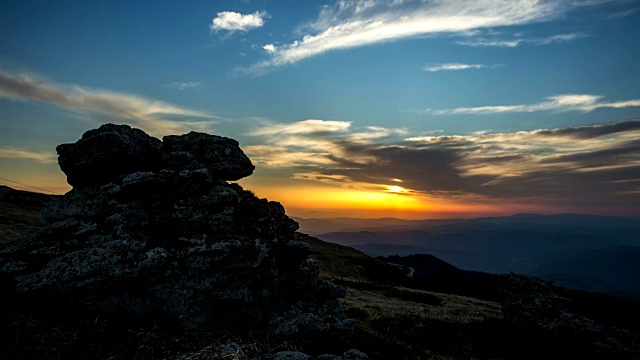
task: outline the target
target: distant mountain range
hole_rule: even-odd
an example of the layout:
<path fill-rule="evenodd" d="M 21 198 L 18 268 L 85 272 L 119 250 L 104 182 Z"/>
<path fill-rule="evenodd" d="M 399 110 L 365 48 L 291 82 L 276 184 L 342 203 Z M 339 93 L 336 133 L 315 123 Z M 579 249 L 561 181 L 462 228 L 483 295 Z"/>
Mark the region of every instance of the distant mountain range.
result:
<path fill-rule="evenodd" d="M 446 220 L 420 220 L 416 221 L 387 218 L 383 219 L 295 219 L 300 223 L 301 231 L 310 233 L 324 240 L 350 246 L 374 256 L 421 254 L 431 254 L 462 269 L 496 273 L 507 273 L 511 272 L 534 275 L 576 289 L 602 292 L 640 300 L 640 220 L 620 217 L 592 215 L 568 214 L 548 215 L 518 214 L 512 216 Z"/>

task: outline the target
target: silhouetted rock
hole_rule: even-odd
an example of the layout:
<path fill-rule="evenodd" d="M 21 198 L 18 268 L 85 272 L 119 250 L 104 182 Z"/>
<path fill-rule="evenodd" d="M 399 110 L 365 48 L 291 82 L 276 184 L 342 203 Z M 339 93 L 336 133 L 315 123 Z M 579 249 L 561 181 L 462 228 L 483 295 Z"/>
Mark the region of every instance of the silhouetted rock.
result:
<path fill-rule="evenodd" d="M 196 132 L 191 132 L 184 135 L 170 135 L 163 138 L 162 150 L 168 169 L 180 171 L 185 169 L 192 170 L 204 168 L 208 169 L 215 178 L 226 180 L 238 180 L 252 174 L 254 167 L 247 156 L 242 152 L 237 141 L 229 138 Z"/>
<path fill-rule="evenodd" d="M 124 125 L 106 124 L 97 129 L 87 131 L 77 143 L 59 145 L 56 149 L 59 155 L 58 161 L 61 169 L 67 176 L 67 182 L 74 187 L 85 187 L 102 185 L 118 179 L 118 177 L 138 171 L 158 170 L 162 160 L 160 151 L 161 141 L 148 135 L 141 130 Z"/>
<path fill-rule="evenodd" d="M 184 329 L 230 330 L 247 331 L 259 328 L 278 334 L 295 334 L 353 328 L 353 321 L 344 319 L 338 296 L 344 296 L 344 289 L 318 279 L 318 263 L 309 257 L 311 248 L 295 239 L 297 223 L 286 216 L 284 208 L 278 203 L 256 198 L 252 193 L 226 181 L 251 174 L 253 166 L 234 140 L 200 133 L 166 137 L 160 154 L 160 141 L 125 125 L 105 125 L 87 132 L 76 144 L 59 145 L 60 163 L 74 189 L 42 210 L 48 225 L 37 233 L 17 241 L 0 250 L 0 276 L 16 289 L 2 288 L 0 292 L 11 291 L 26 304 L 60 303 L 84 307 L 92 311 L 138 316 L 151 315 L 178 322 Z"/>

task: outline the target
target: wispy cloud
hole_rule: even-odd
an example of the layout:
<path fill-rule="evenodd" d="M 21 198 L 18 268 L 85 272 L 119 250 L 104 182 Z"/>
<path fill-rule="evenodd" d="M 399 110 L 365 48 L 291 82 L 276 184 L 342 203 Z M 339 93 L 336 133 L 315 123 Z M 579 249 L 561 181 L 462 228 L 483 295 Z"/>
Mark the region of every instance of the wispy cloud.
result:
<path fill-rule="evenodd" d="M 475 47 L 494 47 L 513 48 L 524 44 L 541 45 L 545 45 L 569 42 L 578 39 L 588 37 L 589 35 L 582 33 L 566 33 L 562 34 L 557 34 L 544 37 L 525 38 L 519 37 L 510 39 L 498 38 L 476 37 L 458 41 L 456 43 L 460 45 Z"/>
<path fill-rule="evenodd" d="M 455 63 L 443 63 L 441 64 L 430 64 L 426 65 L 423 69 L 428 72 L 449 71 L 463 70 L 472 69 L 494 68 L 501 66 L 497 64 L 491 65 L 477 64 Z"/>
<path fill-rule="evenodd" d="M 562 43 L 572 41 L 574 40 L 588 37 L 589 35 L 582 33 L 567 33 L 565 34 L 557 34 L 542 38 L 537 38 L 526 40 L 526 41 L 541 45 L 545 45 L 557 43 Z"/>
<path fill-rule="evenodd" d="M 324 120 L 309 119 L 293 123 L 285 124 L 270 124 L 262 127 L 250 133 L 252 135 L 266 135 L 285 134 L 289 135 L 294 134 L 317 134 L 337 132 L 348 130 L 351 125 L 351 122 L 344 121 Z"/>
<path fill-rule="evenodd" d="M 141 96 L 96 89 L 90 89 L 74 85 L 67 85 L 55 83 L 32 74 L 0 71 L 0 98 L 4 98 L 25 101 L 37 101 L 76 111 L 96 112 L 111 115 L 116 123 L 122 119 L 130 120 L 137 126 L 154 135 L 162 135 L 180 133 L 191 130 L 210 131 L 213 116 L 201 111 L 193 110 L 157 100 L 149 99 Z M 206 119 L 208 120 L 187 120 L 192 118 Z M 169 119 L 179 117 L 185 120 Z"/>
<path fill-rule="evenodd" d="M 37 152 L 17 149 L 7 148 L 0 148 L 0 158 L 23 159 L 31 160 L 40 163 L 45 164 L 56 163 L 56 157 L 55 153 L 47 152 Z"/>
<path fill-rule="evenodd" d="M 213 31 L 225 30 L 231 32 L 240 31 L 244 32 L 264 26 L 264 19 L 269 17 L 268 13 L 264 11 L 259 11 L 249 14 L 241 14 L 236 12 L 226 11 L 219 12 L 215 18 L 213 18 L 210 28 Z"/>
<path fill-rule="evenodd" d="M 257 164 L 275 167 L 306 167 L 320 165 L 328 165 L 336 162 L 334 157 L 346 156 L 341 142 L 353 144 L 370 144 L 371 142 L 391 137 L 404 136 L 408 133 L 406 129 L 393 129 L 376 126 L 371 126 L 355 130 L 351 128 L 352 122 L 347 121 L 325 120 L 310 119 L 287 124 L 267 123 L 247 134 L 251 136 L 258 136 L 264 139 L 263 145 L 246 146 L 244 149 Z M 368 161 L 363 157 L 355 157 L 359 161 Z"/>
<path fill-rule="evenodd" d="M 604 96 L 583 94 L 566 94 L 548 97 L 546 101 L 532 104 L 508 105 L 487 106 L 473 107 L 463 107 L 451 109 L 437 110 L 426 110 L 425 112 L 431 113 L 436 115 L 459 114 L 468 114 L 479 115 L 484 114 L 538 112 L 539 111 L 576 111 L 589 112 L 597 109 L 608 108 L 617 108 L 640 107 L 640 99 L 636 99 L 611 102 L 602 101 Z"/>
<path fill-rule="evenodd" d="M 457 44 L 462 45 L 476 47 L 498 47 L 511 48 L 519 46 L 522 42 L 522 39 L 506 40 L 486 39 L 480 38 L 475 39 L 471 39 L 459 41 L 456 42 Z"/>
<path fill-rule="evenodd" d="M 635 14 L 639 11 L 640 11 L 640 8 L 631 8 L 614 13 L 607 16 L 608 19 L 617 19 L 626 17 Z"/>
<path fill-rule="evenodd" d="M 188 81 L 186 82 L 175 82 L 169 83 L 164 85 L 165 88 L 175 89 L 176 90 L 183 91 L 189 89 L 194 89 L 200 87 L 201 84 L 198 82 Z"/>
<path fill-rule="evenodd" d="M 599 207 L 618 206 L 623 199 L 629 208 L 640 206 L 640 194 L 637 187 L 640 179 L 640 120 L 625 121 L 585 126 L 502 133 L 481 133 L 466 135 L 421 135 L 411 136 L 405 131 L 404 139 L 381 140 L 374 137 L 361 141 L 355 129 L 350 129 L 351 134 L 342 132 L 285 135 L 281 134 L 260 135 L 266 139 L 266 144 L 252 150 L 259 159 L 258 164 L 289 169 L 295 179 L 320 182 L 346 187 L 381 191 L 400 182 L 408 194 L 433 198 L 453 198 L 476 202 L 518 201 L 559 207 L 568 206 L 590 206 L 594 209 Z"/>
<path fill-rule="evenodd" d="M 357 132 L 351 134 L 347 137 L 350 141 L 359 142 L 369 142 L 373 140 L 381 139 L 389 137 L 395 135 L 404 135 L 409 134 L 407 130 L 403 128 L 387 128 L 376 126 L 367 126 L 365 131 Z"/>
<path fill-rule="evenodd" d="M 270 58 L 247 68 L 239 70 L 259 75 L 274 67 L 290 64 L 331 51 L 348 49 L 368 45 L 432 34 L 467 34 L 475 30 L 526 24 L 556 18 L 575 6 L 572 2 L 567 2 L 540 0 L 482 0 L 427 1 L 415 0 L 394 1 L 370 0 L 338 0 L 335 4 L 322 7 L 317 20 L 301 27 L 302 31 L 307 33 L 300 39 L 284 45 L 267 44 L 263 47 Z"/>

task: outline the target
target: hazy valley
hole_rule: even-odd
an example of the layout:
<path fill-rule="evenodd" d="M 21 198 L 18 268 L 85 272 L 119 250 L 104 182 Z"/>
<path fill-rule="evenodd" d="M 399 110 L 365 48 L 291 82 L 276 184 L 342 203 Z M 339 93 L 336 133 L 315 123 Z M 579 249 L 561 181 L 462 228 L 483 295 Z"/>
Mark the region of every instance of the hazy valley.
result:
<path fill-rule="evenodd" d="M 324 240 L 351 246 L 371 256 L 422 254 L 431 254 L 460 268 L 499 274 L 512 272 L 537 276 L 571 288 L 615 294 L 634 299 L 640 299 L 640 223 L 638 219 L 604 216 L 569 214 L 548 215 L 518 214 L 513 216 L 456 220 L 422 220 L 416 221 L 393 219 L 296 219 L 301 225 L 301 229 Z"/>

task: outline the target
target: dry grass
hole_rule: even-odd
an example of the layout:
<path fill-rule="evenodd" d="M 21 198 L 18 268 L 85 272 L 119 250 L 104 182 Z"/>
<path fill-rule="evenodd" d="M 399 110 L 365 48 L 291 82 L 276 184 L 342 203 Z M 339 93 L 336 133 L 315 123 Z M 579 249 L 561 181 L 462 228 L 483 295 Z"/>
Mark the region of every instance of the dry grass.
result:
<path fill-rule="evenodd" d="M 407 279 L 400 270 L 381 261 L 370 257 L 355 249 L 337 244 L 325 242 L 307 235 L 299 233 L 297 235 L 298 239 L 311 245 L 314 250 L 313 257 L 319 261 L 321 270 L 321 277 L 330 281 L 338 279 L 362 283 L 381 284 L 388 285 L 401 283 Z"/>
<path fill-rule="evenodd" d="M 344 309 L 347 313 L 356 312 L 360 309 L 366 312 L 366 318 L 372 319 L 389 316 L 414 316 L 429 319 L 454 323 L 466 324 L 491 319 L 502 319 L 502 312 L 498 303 L 454 295 L 433 293 L 425 291 L 405 288 L 395 288 L 399 291 L 416 294 L 426 294 L 440 299 L 441 305 L 435 305 L 423 302 L 411 301 L 391 296 L 384 292 L 348 288 L 347 297 L 342 301 Z"/>
<path fill-rule="evenodd" d="M 55 199 L 56 196 L 17 190 L 4 186 L 0 186 L 0 244 L 10 242 L 35 231 L 46 224 L 41 215 L 41 207 L 46 203 Z"/>
<path fill-rule="evenodd" d="M 495 342 L 499 336 L 490 341 L 485 338 L 487 334 L 497 335 L 503 331 L 504 324 L 499 304 L 492 302 L 454 295 L 436 293 L 420 290 L 397 287 L 393 287 L 394 292 L 387 289 L 372 290 L 349 287 L 346 298 L 342 301 L 345 314 L 357 320 L 356 329 L 351 340 L 354 345 L 366 350 L 371 357 L 378 359 L 452 359 L 475 358 L 500 359 L 503 355 L 499 351 L 491 350 L 490 344 Z M 432 298 L 438 298 L 438 303 L 434 302 Z M 408 298 L 403 294 L 413 294 Z"/>
<path fill-rule="evenodd" d="M 320 261 L 321 277 L 347 287 L 347 296 L 341 300 L 346 316 L 357 320 L 356 328 L 348 340 L 349 345 L 365 352 L 373 359 L 496 359 L 505 358 L 500 341 L 506 331 L 499 303 L 462 296 L 426 291 L 400 286 L 409 282 L 400 270 L 381 261 L 373 259 L 354 249 L 336 244 L 328 243 L 304 235 L 300 238 L 314 247 L 314 256 Z"/>
<path fill-rule="evenodd" d="M 35 231 L 46 224 L 45 223 L 41 215 L 39 208 L 26 208 L 2 202 L 0 202 L 0 244 L 10 242 Z"/>

